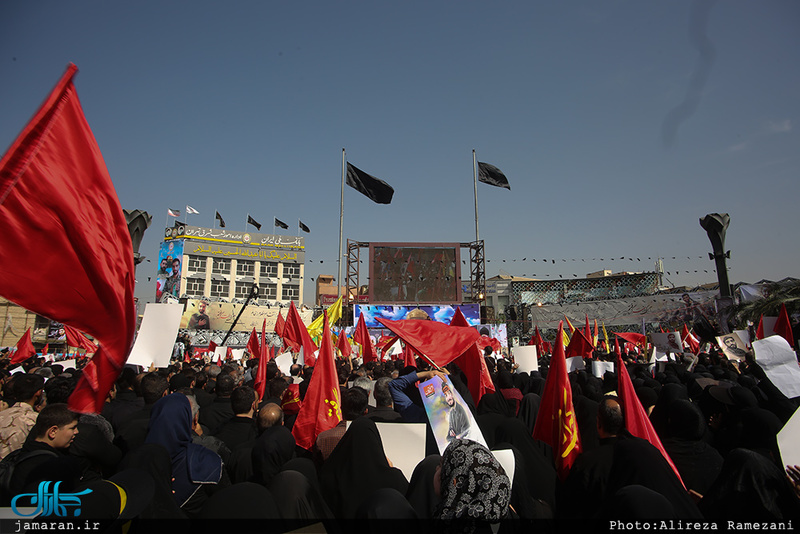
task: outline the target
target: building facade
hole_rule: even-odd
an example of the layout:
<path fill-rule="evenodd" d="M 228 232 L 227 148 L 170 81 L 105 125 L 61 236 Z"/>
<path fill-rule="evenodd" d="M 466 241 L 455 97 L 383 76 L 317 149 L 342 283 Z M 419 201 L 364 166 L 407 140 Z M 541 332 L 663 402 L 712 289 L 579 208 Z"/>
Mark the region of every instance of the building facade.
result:
<path fill-rule="evenodd" d="M 157 301 L 163 301 L 166 293 L 176 298 L 200 299 L 214 301 L 230 301 L 247 298 L 254 283 L 259 286 L 259 302 L 270 304 L 288 304 L 292 301 L 299 305 L 303 300 L 303 290 L 305 250 L 303 237 L 231 231 L 227 229 L 215 229 L 178 224 L 172 228 L 166 228 L 159 254 L 156 294 Z"/>

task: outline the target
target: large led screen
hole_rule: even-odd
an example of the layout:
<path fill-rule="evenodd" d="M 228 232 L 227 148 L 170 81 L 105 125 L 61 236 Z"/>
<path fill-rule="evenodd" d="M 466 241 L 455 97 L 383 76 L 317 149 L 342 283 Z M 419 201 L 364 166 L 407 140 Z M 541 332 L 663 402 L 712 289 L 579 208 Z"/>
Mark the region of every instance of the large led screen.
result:
<path fill-rule="evenodd" d="M 370 280 L 369 287 L 371 304 L 416 304 L 461 303 L 460 269 L 460 245 L 456 243 L 370 243 Z"/>

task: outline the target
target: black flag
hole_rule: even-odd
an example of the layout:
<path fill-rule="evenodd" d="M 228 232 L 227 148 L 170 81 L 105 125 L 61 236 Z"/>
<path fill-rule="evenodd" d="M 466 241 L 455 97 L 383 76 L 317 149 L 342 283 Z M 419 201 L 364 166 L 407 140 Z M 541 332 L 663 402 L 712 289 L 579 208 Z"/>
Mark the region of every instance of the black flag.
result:
<path fill-rule="evenodd" d="M 299 228 L 303 231 L 307 233 L 310 233 L 310 228 L 301 221 L 299 221 Z"/>
<path fill-rule="evenodd" d="M 349 163 L 347 163 L 347 170 L 346 181 L 349 186 L 360 192 L 375 202 L 381 204 L 390 204 L 393 196 L 394 190 L 390 185 L 383 181 L 362 171 Z"/>
<path fill-rule="evenodd" d="M 506 177 L 497 167 L 487 163 L 478 162 L 478 181 L 494 186 L 505 188 L 510 190 L 510 186 Z"/>
<path fill-rule="evenodd" d="M 224 220 L 217 210 L 215 213 L 215 217 L 218 222 L 219 222 L 220 228 L 225 228 L 225 224 Z"/>
<path fill-rule="evenodd" d="M 275 227 L 279 227 L 283 229 L 287 229 L 289 228 L 288 224 L 285 223 L 276 218 L 274 220 L 274 225 Z"/>
<path fill-rule="evenodd" d="M 254 219 L 250 216 L 248 215 L 247 223 L 255 227 L 256 227 L 256 229 L 260 231 L 261 227 L 261 224 L 259 223 Z"/>

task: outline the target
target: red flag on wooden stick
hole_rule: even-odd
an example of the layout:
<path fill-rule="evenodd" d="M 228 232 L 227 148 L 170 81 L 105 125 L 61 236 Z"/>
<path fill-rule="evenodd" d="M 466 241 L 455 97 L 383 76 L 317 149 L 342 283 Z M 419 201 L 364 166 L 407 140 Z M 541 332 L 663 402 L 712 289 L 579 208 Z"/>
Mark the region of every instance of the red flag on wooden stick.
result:
<path fill-rule="evenodd" d="M 29 328 L 18 341 L 16 344 L 16 350 L 11 359 L 10 364 L 15 365 L 23 362 L 35 355 L 36 353 L 31 336 L 31 329 Z"/>
<path fill-rule="evenodd" d="M 3 221 L 3 230 L 0 234 L 0 294 L 31 311 L 87 332 L 101 343 L 68 401 L 74 411 L 99 413 L 128 356 L 136 326 L 136 310 L 133 298 L 135 279 L 132 246 L 126 220 L 98 146 L 85 118 L 72 81 L 78 67 L 71 65 L 40 108 L 0 161 L 0 217 Z M 47 243 L 48 254 L 41 254 L 42 243 Z"/>

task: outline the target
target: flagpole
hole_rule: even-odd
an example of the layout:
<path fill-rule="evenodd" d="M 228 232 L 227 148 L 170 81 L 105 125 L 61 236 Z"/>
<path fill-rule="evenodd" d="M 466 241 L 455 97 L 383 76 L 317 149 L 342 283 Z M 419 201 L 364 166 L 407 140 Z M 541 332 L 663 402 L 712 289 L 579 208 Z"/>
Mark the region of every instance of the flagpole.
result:
<path fill-rule="evenodd" d="M 346 171 L 346 157 L 345 150 L 343 147 L 342 152 L 342 170 L 340 204 L 340 214 L 339 237 L 338 266 L 337 287 L 337 296 L 341 297 L 342 263 L 343 245 L 343 206 L 344 190 Z"/>
<path fill-rule="evenodd" d="M 476 154 L 474 148 L 472 152 L 473 158 L 473 166 L 474 188 L 475 214 L 475 222 L 476 238 L 476 242 L 480 241 L 479 240 L 479 233 L 478 210 L 477 187 L 477 167 Z"/>
<path fill-rule="evenodd" d="M 243 231 L 245 234 L 247 231 L 247 224 L 250 218 L 249 213 L 248 211 L 247 216 L 244 230 Z"/>
<path fill-rule="evenodd" d="M 215 214 L 213 224 L 213 229 L 216 229 L 217 215 L 218 211 L 215 207 Z"/>

